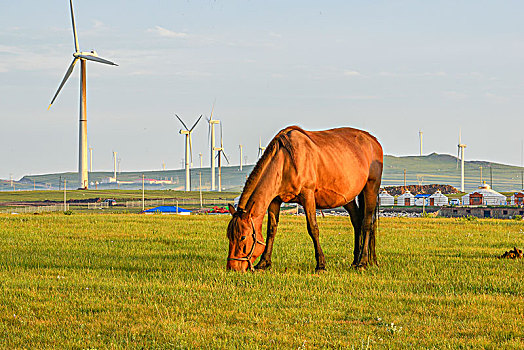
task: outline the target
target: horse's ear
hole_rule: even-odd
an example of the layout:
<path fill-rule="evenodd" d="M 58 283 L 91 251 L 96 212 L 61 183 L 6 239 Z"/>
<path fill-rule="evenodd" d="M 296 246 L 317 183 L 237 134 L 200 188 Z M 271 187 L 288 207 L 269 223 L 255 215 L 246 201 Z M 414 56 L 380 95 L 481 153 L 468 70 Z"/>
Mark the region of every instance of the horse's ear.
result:
<path fill-rule="evenodd" d="M 228 204 L 228 209 L 231 215 L 233 215 L 237 212 L 235 208 L 232 204 Z"/>

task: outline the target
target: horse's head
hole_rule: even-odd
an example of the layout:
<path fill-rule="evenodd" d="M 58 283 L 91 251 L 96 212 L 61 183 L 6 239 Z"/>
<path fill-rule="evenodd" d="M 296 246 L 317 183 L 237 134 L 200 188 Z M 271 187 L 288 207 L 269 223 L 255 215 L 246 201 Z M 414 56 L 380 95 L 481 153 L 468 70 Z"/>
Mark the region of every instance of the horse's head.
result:
<path fill-rule="evenodd" d="M 232 216 L 227 229 L 227 236 L 229 240 L 229 251 L 226 269 L 244 272 L 249 269 L 254 270 L 253 265 L 254 261 L 262 254 L 265 248 L 265 243 L 258 239 L 254 222 L 250 214 L 242 210 L 237 210 L 229 203 L 229 211 Z"/>

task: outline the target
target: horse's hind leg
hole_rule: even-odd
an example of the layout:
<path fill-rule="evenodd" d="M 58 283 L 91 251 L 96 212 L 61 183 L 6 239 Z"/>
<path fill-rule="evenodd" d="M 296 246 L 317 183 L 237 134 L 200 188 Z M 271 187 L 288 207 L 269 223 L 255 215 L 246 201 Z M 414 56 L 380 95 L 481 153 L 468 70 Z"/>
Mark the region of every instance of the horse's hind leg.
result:
<path fill-rule="evenodd" d="M 368 264 L 371 265 L 376 262 L 375 245 L 375 236 L 376 220 L 375 220 L 377 201 L 377 197 L 380 185 L 380 178 L 377 180 L 369 179 L 363 191 L 364 197 L 364 215 L 362 225 L 362 246 L 357 264 L 357 268 L 366 268 Z"/>
<path fill-rule="evenodd" d="M 353 258 L 352 267 L 357 265 L 360 252 L 361 248 L 361 239 L 362 221 L 363 213 L 357 205 L 356 200 L 354 200 L 349 203 L 344 206 L 344 207 L 349 214 L 354 231 L 354 243 Z M 361 201 L 361 206 L 363 209 L 363 204 Z M 363 202 L 363 196 L 361 200 Z"/>
<path fill-rule="evenodd" d="M 316 271 L 325 270 L 325 257 L 320 245 L 319 236 L 319 230 L 318 225 L 316 219 L 316 204 L 313 191 L 309 190 L 303 191 L 300 195 L 301 203 L 304 208 L 305 213 L 307 222 L 307 226 L 308 232 L 313 241 L 315 252 L 315 256 L 317 264 Z"/>
<path fill-rule="evenodd" d="M 279 223 L 280 206 L 282 202 L 278 199 L 274 199 L 270 204 L 268 211 L 267 234 L 266 247 L 258 263 L 254 268 L 262 270 L 270 269 L 272 264 L 271 259 L 272 252 L 274 239 L 277 231 L 278 221 Z"/>

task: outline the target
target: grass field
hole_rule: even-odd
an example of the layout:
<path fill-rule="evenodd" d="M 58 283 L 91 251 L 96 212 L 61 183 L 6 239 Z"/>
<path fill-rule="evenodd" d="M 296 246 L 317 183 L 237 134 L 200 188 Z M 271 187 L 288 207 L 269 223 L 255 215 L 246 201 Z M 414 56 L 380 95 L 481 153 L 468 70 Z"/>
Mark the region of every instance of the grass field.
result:
<path fill-rule="evenodd" d="M 314 255 L 303 217 L 283 216 L 276 242 L 272 271 L 242 274 L 225 272 L 228 243 L 224 231 L 229 217 L 204 216 L 75 215 L 52 214 L 48 215 L 0 216 L 0 348 L 96 348 L 100 349 L 115 348 L 329 348 L 382 349 L 427 348 L 444 349 L 467 348 L 524 349 L 524 261 L 503 260 L 496 257 L 514 246 L 524 247 L 523 225 L 515 221 L 399 218 L 381 219 L 377 250 L 381 266 L 362 273 L 350 269 L 352 241 L 347 217 L 319 218 L 323 248 L 327 259 L 327 273 L 314 274 Z"/>

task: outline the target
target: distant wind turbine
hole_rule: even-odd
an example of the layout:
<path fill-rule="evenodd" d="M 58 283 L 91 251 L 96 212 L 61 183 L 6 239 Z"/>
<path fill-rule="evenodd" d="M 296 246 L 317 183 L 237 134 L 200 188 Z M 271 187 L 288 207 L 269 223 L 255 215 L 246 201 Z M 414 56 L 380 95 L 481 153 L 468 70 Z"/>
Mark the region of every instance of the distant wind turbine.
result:
<path fill-rule="evenodd" d="M 214 107 L 215 103 L 213 103 L 212 110 L 210 116 L 207 120 L 209 125 L 208 132 L 208 137 L 210 137 L 210 156 L 211 178 L 211 190 L 214 191 L 216 186 L 215 185 L 215 130 L 214 125 L 220 123 L 220 121 L 218 120 L 214 120 L 213 117 Z"/>
<path fill-rule="evenodd" d="M 179 133 L 186 136 L 185 139 L 185 167 L 186 177 L 185 190 L 190 192 L 190 168 L 192 165 L 192 141 L 191 134 L 198 123 L 202 117 L 202 114 L 196 121 L 191 128 L 188 128 L 179 116 L 175 114 L 175 115 L 182 124 L 186 130 L 180 129 Z"/>
<path fill-rule="evenodd" d="M 260 157 L 263 153 L 265 151 L 266 147 L 263 147 L 261 143 L 261 138 L 259 138 L 259 144 L 258 153 L 258 157 Z"/>
<path fill-rule="evenodd" d="M 467 146 L 466 145 L 461 143 L 461 131 L 459 128 L 459 138 L 457 148 L 458 146 L 458 154 L 457 159 L 460 155 L 461 163 L 461 192 L 464 192 L 464 150 Z"/>
<path fill-rule="evenodd" d="M 240 158 L 240 164 L 239 171 L 242 171 L 242 167 L 243 163 L 242 165 L 243 157 L 243 145 L 241 144 L 239 144 Z"/>
<path fill-rule="evenodd" d="M 229 161 L 224 151 L 223 144 L 223 136 L 222 123 L 220 123 L 220 147 L 213 148 L 216 152 L 217 150 L 218 166 L 218 190 L 220 193 L 222 189 L 221 176 L 221 157 L 223 156 L 229 165 Z"/>
<path fill-rule="evenodd" d="M 73 54 L 73 60 L 68 69 L 58 89 L 49 105 L 48 110 L 54 102 L 66 82 L 72 73 L 75 65 L 79 60 L 81 64 L 80 86 L 79 139 L 79 173 L 80 189 L 88 189 L 88 160 L 87 155 L 88 151 L 87 140 L 87 104 L 86 97 L 87 93 L 86 82 L 86 64 L 87 60 L 110 65 L 116 65 L 116 64 L 108 60 L 102 58 L 93 50 L 89 52 L 80 52 L 79 47 L 72 0 L 70 0 L 70 6 L 72 25 L 74 40 L 75 51 Z"/>

